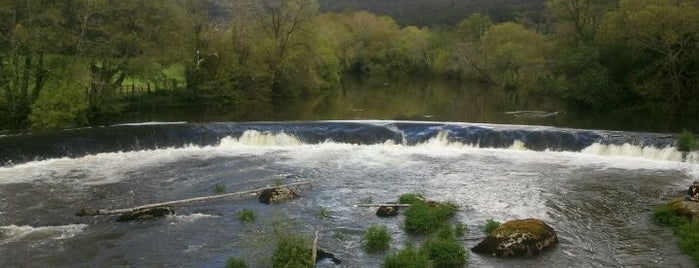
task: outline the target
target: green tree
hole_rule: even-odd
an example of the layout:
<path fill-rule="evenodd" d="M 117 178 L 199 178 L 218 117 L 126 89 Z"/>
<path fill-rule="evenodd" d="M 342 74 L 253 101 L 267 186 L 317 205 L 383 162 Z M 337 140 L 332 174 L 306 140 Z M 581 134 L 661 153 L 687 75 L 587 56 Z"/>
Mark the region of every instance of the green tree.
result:
<path fill-rule="evenodd" d="M 681 113 L 698 110 L 694 107 L 699 101 L 699 37 L 699 7 L 696 1 L 652 0 L 635 1 L 621 0 L 618 10 L 610 12 L 602 23 L 598 39 L 604 49 L 603 59 L 610 68 L 615 79 L 621 80 L 648 103 L 667 112 Z"/>

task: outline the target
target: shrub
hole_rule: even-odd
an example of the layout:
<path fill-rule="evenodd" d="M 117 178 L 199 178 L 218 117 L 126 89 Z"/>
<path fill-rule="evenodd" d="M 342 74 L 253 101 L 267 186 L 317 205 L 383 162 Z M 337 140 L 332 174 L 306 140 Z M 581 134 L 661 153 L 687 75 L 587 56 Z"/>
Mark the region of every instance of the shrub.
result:
<path fill-rule="evenodd" d="M 662 225 L 671 226 L 678 226 L 689 222 L 688 218 L 679 214 L 677 210 L 670 204 L 663 204 L 657 206 L 653 208 L 653 212 L 652 216 L 654 221 Z"/>
<path fill-rule="evenodd" d="M 432 262 L 434 268 L 442 268 L 465 267 L 467 260 L 467 253 L 464 247 L 452 237 L 447 237 L 439 236 L 425 242 L 422 247 L 422 250 Z"/>
<path fill-rule="evenodd" d="M 216 183 L 214 187 L 214 193 L 220 194 L 225 193 L 226 189 L 226 188 L 225 184 L 221 183 Z"/>
<path fill-rule="evenodd" d="M 441 228 L 454 215 L 458 208 L 452 203 L 432 205 L 422 201 L 413 203 L 406 211 L 404 215 L 405 215 L 404 229 L 409 233 L 416 234 L 429 234 Z"/>
<path fill-rule="evenodd" d="M 428 257 L 424 252 L 414 249 L 412 245 L 408 245 L 405 249 L 395 252 L 387 256 L 384 260 L 384 262 L 381 267 L 384 268 L 423 268 L 430 267 L 430 261 Z"/>
<path fill-rule="evenodd" d="M 363 244 L 363 247 L 367 252 L 372 253 L 384 251 L 389 248 L 389 244 L 392 239 L 386 227 L 384 226 L 371 226 L 366 230 L 362 244 Z"/>
<path fill-rule="evenodd" d="M 679 135 L 677 139 L 677 150 L 681 152 L 688 152 L 692 150 L 696 147 L 697 143 L 696 139 L 692 133 L 686 130 L 679 134 Z"/>
<path fill-rule="evenodd" d="M 418 194 L 413 193 L 409 194 L 403 194 L 399 196 L 398 203 L 401 204 L 413 204 L 416 202 L 424 202 L 425 199 L 423 195 L 422 194 Z"/>
<path fill-rule="evenodd" d="M 228 259 L 226 263 L 226 268 L 247 268 L 247 265 L 245 261 L 244 260 L 240 260 L 233 257 L 232 257 Z"/>
<path fill-rule="evenodd" d="M 237 213 L 237 219 L 244 223 L 252 223 L 256 220 L 255 219 L 254 211 L 253 211 L 249 209 L 243 209 Z"/>
<path fill-rule="evenodd" d="M 315 266 L 315 261 L 311 259 L 311 242 L 307 239 L 301 236 L 295 235 L 297 236 L 292 236 L 282 237 L 279 241 L 276 249 L 272 257 L 272 267 L 297 268 L 309 268 Z"/>
<path fill-rule="evenodd" d="M 483 228 L 483 232 L 487 235 L 489 235 L 496 229 L 501 225 L 501 222 L 492 219 L 488 219 L 486 222 L 486 223 Z"/>

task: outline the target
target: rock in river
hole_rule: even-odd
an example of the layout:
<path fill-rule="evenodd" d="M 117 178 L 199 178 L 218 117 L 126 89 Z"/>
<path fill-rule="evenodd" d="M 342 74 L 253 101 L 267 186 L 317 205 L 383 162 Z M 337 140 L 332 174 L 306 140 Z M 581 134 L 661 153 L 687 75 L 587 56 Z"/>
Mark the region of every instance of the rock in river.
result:
<path fill-rule="evenodd" d="M 498 257 L 509 257 L 532 256 L 536 255 L 544 250 L 554 246 L 558 243 L 558 239 L 554 229 L 542 221 L 537 219 L 522 219 L 509 221 L 503 224 L 496 229 L 480 243 L 470 250 L 476 253 L 491 255 Z"/>
<path fill-rule="evenodd" d="M 376 214 L 379 217 L 393 217 L 398 215 L 399 207 L 400 206 L 381 206 L 377 209 Z M 393 202 L 388 202 L 391 203 Z"/>
<path fill-rule="evenodd" d="M 297 194 L 292 190 L 286 187 L 280 187 L 282 188 L 267 189 L 261 192 L 259 196 L 259 202 L 266 204 L 271 204 L 285 201 L 297 197 Z"/>

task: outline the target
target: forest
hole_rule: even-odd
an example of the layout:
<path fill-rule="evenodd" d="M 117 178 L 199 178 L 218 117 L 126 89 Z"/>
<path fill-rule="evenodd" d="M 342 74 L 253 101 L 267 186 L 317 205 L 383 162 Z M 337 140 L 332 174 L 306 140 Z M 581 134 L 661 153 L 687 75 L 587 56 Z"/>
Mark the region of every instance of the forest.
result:
<path fill-rule="evenodd" d="M 111 0 L 0 0 L 0 127 L 5 128 L 57 128 L 99 124 L 147 99 L 169 107 L 201 106 L 225 107 L 244 102 L 270 102 L 336 90 L 346 74 L 364 75 L 443 77 L 517 91 L 533 92 L 559 97 L 570 103 L 596 111 L 635 110 L 672 116 L 689 116 L 698 112 L 699 98 L 699 2 L 692 0 L 638 0 L 462 1 L 450 0 L 430 1 L 408 0 L 377 1 L 297 0 L 161 0 L 139 1 Z"/>

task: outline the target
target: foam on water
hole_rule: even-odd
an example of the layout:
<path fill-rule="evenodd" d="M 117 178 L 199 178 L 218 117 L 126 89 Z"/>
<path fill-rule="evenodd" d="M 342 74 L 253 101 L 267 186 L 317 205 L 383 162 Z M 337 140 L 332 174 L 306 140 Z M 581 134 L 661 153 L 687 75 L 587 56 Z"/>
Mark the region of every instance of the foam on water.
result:
<path fill-rule="evenodd" d="M 43 226 L 39 227 L 11 225 L 7 226 L 0 226 L 0 245 L 2 245 L 18 241 L 24 239 L 38 240 L 55 239 L 65 239 L 73 237 L 82 232 L 87 225 L 85 224 L 70 224 L 72 225 L 52 226 Z"/>
<path fill-rule="evenodd" d="M 206 159 L 211 157 L 245 155 L 260 155 L 275 151 L 299 151 L 293 156 L 303 159 L 309 154 L 321 152 L 341 154 L 349 154 L 360 151 L 362 158 L 357 161 L 380 163 L 393 160 L 398 156 L 416 154 L 434 157 L 453 157 L 465 154 L 483 154 L 515 159 L 513 161 L 532 161 L 559 162 L 576 166 L 588 164 L 619 168 L 682 169 L 694 175 L 699 175 L 699 171 L 694 171 L 699 163 L 699 154 L 691 153 L 686 156 L 686 160 L 682 163 L 682 154 L 673 147 L 657 148 L 650 146 L 643 147 L 629 144 L 619 145 L 593 144 L 579 152 L 530 151 L 526 149 L 526 144 L 516 139 L 509 148 L 500 149 L 490 148 L 481 148 L 477 145 L 450 141 L 448 132 L 442 131 L 431 139 L 413 146 L 398 144 L 390 140 L 380 144 L 368 145 L 345 144 L 328 141 L 318 144 L 304 144 L 295 136 L 285 133 L 272 133 L 247 130 L 239 138 L 225 137 L 217 145 L 207 146 L 187 146 L 180 148 L 167 148 L 126 152 L 99 153 L 78 158 L 61 158 L 30 162 L 6 167 L 0 167 L 0 184 L 23 183 L 39 181 L 53 183 L 75 183 L 89 185 L 96 185 L 117 182 L 126 178 L 129 173 L 147 167 L 167 164 L 186 158 Z"/>
<path fill-rule="evenodd" d="M 220 216 L 200 213 L 192 213 L 194 214 L 182 215 L 177 215 L 173 216 L 176 220 L 177 222 L 181 222 L 190 223 L 201 219 L 210 218 L 215 218 Z"/>

